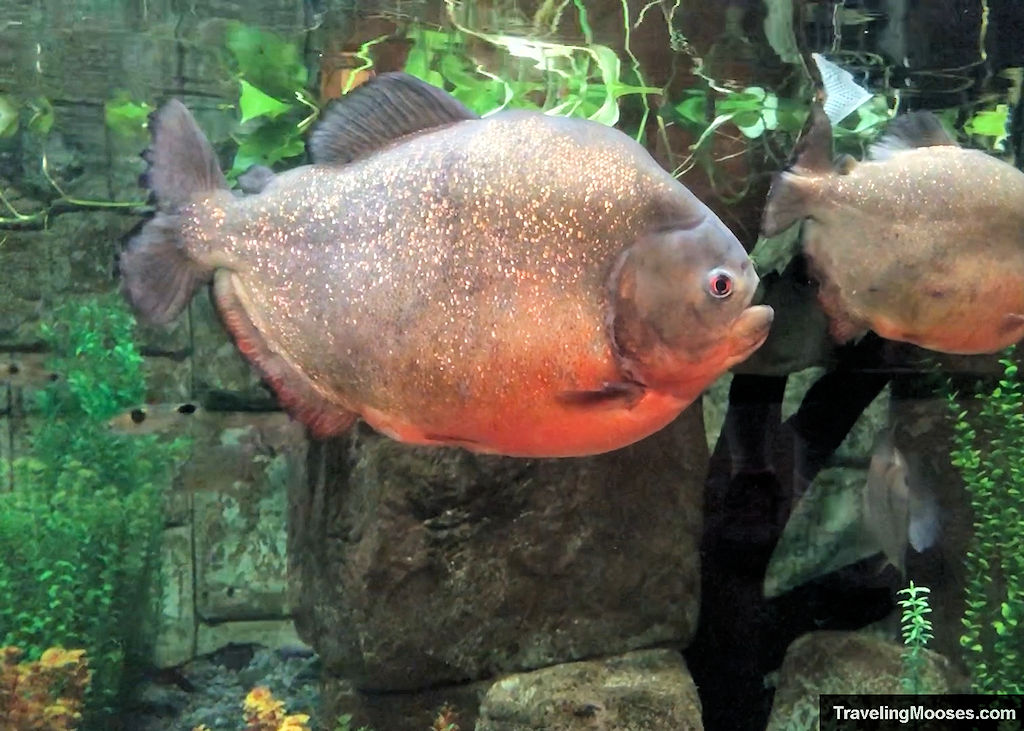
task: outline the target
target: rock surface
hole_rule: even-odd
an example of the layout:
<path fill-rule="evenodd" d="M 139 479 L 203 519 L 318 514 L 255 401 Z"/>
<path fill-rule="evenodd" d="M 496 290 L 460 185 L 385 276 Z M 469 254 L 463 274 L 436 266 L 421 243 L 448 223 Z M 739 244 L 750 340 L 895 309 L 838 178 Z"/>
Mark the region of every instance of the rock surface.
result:
<path fill-rule="evenodd" d="M 156 635 L 154 664 L 161 668 L 171 667 L 230 644 L 260 644 L 271 648 L 294 647 L 300 643 L 294 632 L 286 588 L 286 526 L 288 483 L 304 483 L 307 445 L 303 429 L 282 413 L 201 413 L 201 421 L 177 424 L 172 433 L 187 433 L 194 439 L 191 455 L 166 497 L 160 630 Z"/>
<path fill-rule="evenodd" d="M 346 437 L 311 447 L 309 486 L 292 486 L 289 547 L 291 589 L 300 635 L 318 651 L 328 673 L 351 680 L 360 690 L 385 691 L 410 690 L 637 649 L 667 642 L 685 644 L 692 635 L 698 610 L 702 484 L 708 456 L 698 407 L 693 407 L 665 430 L 629 448 L 587 459 L 529 460 L 474 456 L 465 451 L 407 447 L 360 426 Z"/>
<path fill-rule="evenodd" d="M 212 731 L 243 731 L 246 726 L 241 702 L 252 688 L 262 685 L 268 687 L 275 698 L 283 702 L 288 713 L 304 713 L 312 715 L 312 728 L 334 730 L 334 719 L 319 715 L 318 664 L 314 657 L 290 652 L 275 652 L 262 647 L 247 645 L 235 645 L 216 653 L 195 659 L 172 671 L 150 678 L 135 689 L 133 708 L 125 719 L 123 728 L 135 731 L 188 731 L 203 723 Z"/>
<path fill-rule="evenodd" d="M 904 647 L 892 641 L 864 632 L 819 631 L 807 634 L 794 641 L 787 651 L 780 671 L 773 705 L 767 729 L 772 731 L 818 729 L 818 694 L 900 694 L 906 692 L 901 683 Z M 958 675 L 947 658 L 925 649 L 926 665 L 921 678 L 923 693 L 938 693 L 967 692 L 964 679 Z"/>
<path fill-rule="evenodd" d="M 323 718 L 337 718 L 342 715 L 352 716 L 351 729 L 366 727 L 375 731 L 426 731 L 433 728 L 438 718 L 447 710 L 461 731 L 473 731 L 476 727 L 479 706 L 491 683 L 487 681 L 437 687 L 411 692 L 368 693 L 357 690 L 347 680 L 326 676 L 321 685 L 321 714 Z"/>
<path fill-rule="evenodd" d="M 645 650 L 607 659 L 559 665 L 532 672 L 508 676 L 491 686 L 481 706 L 476 731 L 582 731 L 586 729 L 614 729 L 618 731 L 683 731 L 703 729 L 700 704 L 694 684 L 680 655 L 672 650 Z"/>

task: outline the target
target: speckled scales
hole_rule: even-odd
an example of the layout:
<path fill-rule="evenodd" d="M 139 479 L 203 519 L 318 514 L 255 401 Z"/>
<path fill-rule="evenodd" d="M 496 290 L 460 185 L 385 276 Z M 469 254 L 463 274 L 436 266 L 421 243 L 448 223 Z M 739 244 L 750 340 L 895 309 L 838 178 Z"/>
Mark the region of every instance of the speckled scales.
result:
<path fill-rule="evenodd" d="M 1024 313 L 1024 174 L 979 151 L 943 146 L 900 151 L 885 161 L 859 164 L 847 175 L 827 175 L 802 178 L 798 184 L 810 190 L 808 213 L 811 218 L 805 230 L 805 249 L 822 283 L 826 308 L 889 337 L 945 352 L 994 352 L 1020 337 L 1005 326 L 1006 313 Z"/>
<path fill-rule="evenodd" d="M 468 432 L 500 428 L 503 419 L 542 420 L 557 392 L 596 388 L 619 377 L 606 334 L 607 275 L 617 255 L 646 230 L 675 223 L 691 223 L 707 215 L 706 209 L 630 139 L 602 125 L 510 111 L 495 119 L 466 121 L 409 139 L 367 159 L 343 167 L 307 166 L 278 176 L 261 195 L 230 202 L 212 217 L 208 206 L 195 206 L 191 255 L 230 268 L 251 309 L 247 314 L 272 351 L 287 354 L 325 399 L 373 420 L 373 414 L 405 415 L 429 434 L 457 437 L 461 424 Z"/>

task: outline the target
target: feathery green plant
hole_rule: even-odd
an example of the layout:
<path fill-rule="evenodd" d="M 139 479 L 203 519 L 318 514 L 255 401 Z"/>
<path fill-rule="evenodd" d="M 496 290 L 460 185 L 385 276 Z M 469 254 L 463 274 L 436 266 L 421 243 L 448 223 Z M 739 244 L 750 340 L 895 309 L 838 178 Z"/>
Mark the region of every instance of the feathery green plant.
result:
<path fill-rule="evenodd" d="M 952 464 L 960 471 L 969 494 L 974 517 L 974 531 L 965 559 L 966 603 L 961 642 L 975 691 L 989 693 L 1020 693 L 1024 691 L 1024 555 L 1024 392 L 1016 363 L 1008 356 L 1000 361 L 1004 369 L 1003 376 L 990 392 L 974 397 L 978 407 L 969 406 L 953 392 L 947 398 L 954 421 Z"/>
<path fill-rule="evenodd" d="M 142 401 L 145 389 L 142 359 L 131 340 L 134 320 L 117 297 L 59 306 L 41 329 L 54 355 L 50 366 L 64 377 L 39 392 L 33 416 L 37 417 L 27 452 L 13 460 L 14 490 L 0 495 L 0 631 L 0 646 L 17 645 L 31 661 L 52 645 L 85 649 L 94 675 L 86 697 L 85 728 L 107 728 L 132 678 L 130 672 L 148 656 L 147 635 L 151 635 L 162 519 L 161 496 L 176 460 L 183 456 L 187 445 L 182 441 L 159 443 L 156 438 L 113 435 L 105 424 L 111 416 Z"/>
<path fill-rule="evenodd" d="M 928 602 L 929 588 L 915 585 L 911 580 L 908 586 L 897 593 L 907 597 L 898 601 L 903 610 L 902 615 L 902 632 L 907 651 L 904 655 L 902 685 L 907 692 L 916 694 L 922 692 L 922 678 L 926 661 L 923 652 L 932 636 L 932 624 L 926 615 L 932 612 Z"/>

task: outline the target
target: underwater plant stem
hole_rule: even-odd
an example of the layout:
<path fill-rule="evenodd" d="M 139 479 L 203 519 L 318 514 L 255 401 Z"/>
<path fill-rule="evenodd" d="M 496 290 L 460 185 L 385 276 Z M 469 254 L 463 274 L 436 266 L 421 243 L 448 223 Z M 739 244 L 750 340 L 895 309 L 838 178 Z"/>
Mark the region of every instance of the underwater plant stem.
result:
<path fill-rule="evenodd" d="M 47 211 L 43 210 L 30 215 L 20 213 L 8 200 L 0 189 L 0 200 L 7 209 L 12 215 L 12 217 L 0 217 L 0 225 L 5 225 L 22 224 L 34 222 L 41 220 L 45 223 L 47 215 Z"/>
<path fill-rule="evenodd" d="M 352 70 L 342 91 L 342 95 L 348 94 L 352 90 L 355 80 L 360 72 L 372 69 L 374 65 L 373 59 L 369 56 L 369 52 L 372 47 L 387 40 L 389 36 L 385 34 L 369 40 L 361 45 L 354 55 L 363 62 L 363 65 Z"/>
<path fill-rule="evenodd" d="M 623 16 L 624 46 L 625 51 L 630 58 L 631 66 L 641 87 L 648 87 L 644 78 L 637 58 L 631 50 L 631 27 L 629 21 L 629 11 L 628 0 L 620 0 Z M 642 139 L 651 110 L 645 94 L 640 94 L 644 111 L 642 115 L 635 139 L 639 142 Z M 581 10 L 581 23 L 585 22 Z M 665 96 L 665 89 L 660 92 Z M 588 33 L 587 38 L 589 44 L 590 38 Z"/>
<path fill-rule="evenodd" d="M 295 95 L 298 102 L 310 109 L 310 113 L 296 125 L 299 131 L 304 132 L 319 116 L 321 108 L 308 97 L 308 93 L 304 90 L 296 90 Z M 355 79 L 354 73 L 349 79 Z"/>
<path fill-rule="evenodd" d="M 135 208 L 147 205 L 145 201 L 113 201 L 93 200 L 76 198 L 68 195 L 59 185 L 49 173 L 46 154 L 44 153 L 41 160 L 41 171 L 46 179 L 50 184 L 60 195 L 60 199 L 74 205 L 85 207 L 120 208 Z"/>

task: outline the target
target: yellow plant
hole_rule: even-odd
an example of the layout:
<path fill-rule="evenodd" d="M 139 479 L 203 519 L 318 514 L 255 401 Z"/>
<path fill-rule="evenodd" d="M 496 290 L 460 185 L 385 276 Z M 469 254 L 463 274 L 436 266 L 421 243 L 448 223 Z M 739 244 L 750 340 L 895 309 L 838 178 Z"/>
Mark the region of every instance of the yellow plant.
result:
<path fill-rule="evenodd" d="M 310 718 L 308 714 L 288 714 L 282 701 L 276 699 L 267 687 L 257 686 L 250 691 L 243 702 L 246 724 L 245 731 L 312 731 L 308 725 Z M 210 731 L 204 724 L 193 728 L 193 731 Z"/>
<path fill-rule="evenodd" d="M 0 731 L 72 731 L 80 720 L 83 699 L 91 677 L 84 650 L 66 650 L 60 647 L 53 647 L 46 650 L 37 662 L 20 662 L 23 653 L 18 647 L 0 647 Z"/>

